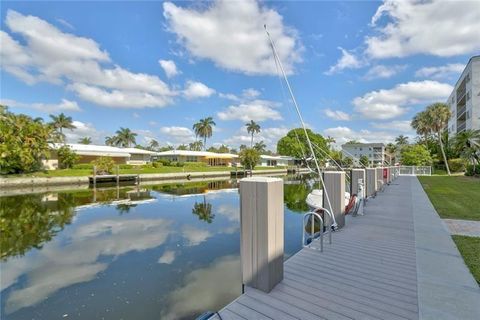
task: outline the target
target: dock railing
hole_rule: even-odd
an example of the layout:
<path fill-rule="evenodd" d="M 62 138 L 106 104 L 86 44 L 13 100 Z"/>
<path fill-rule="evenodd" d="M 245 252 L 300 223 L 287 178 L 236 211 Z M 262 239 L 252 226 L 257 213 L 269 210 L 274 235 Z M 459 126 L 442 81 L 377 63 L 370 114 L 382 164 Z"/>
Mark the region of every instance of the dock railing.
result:
<path fill-rule="evenodd" d="M 432 166 L 398 166 L 400 167 L 396 167 L 400 176 L 430 176 L 432 172 L 431 167 Z"/>

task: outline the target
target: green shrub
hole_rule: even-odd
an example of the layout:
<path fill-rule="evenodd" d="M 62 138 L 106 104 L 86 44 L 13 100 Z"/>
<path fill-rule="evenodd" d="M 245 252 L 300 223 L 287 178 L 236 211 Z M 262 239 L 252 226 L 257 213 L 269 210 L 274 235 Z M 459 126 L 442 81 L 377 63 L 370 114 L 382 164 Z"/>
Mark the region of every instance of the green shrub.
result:
<path fill-rule="evenodd" d="M 79 156 L 73 151 L 71 149 L 68 145 L 64 145 L 58 149 L 57 152 L 59 167 L 61 169 L 67 169 L 72 168 L 79 159 Z"/>
<path fill-rule="evenodd" d="M 260 160 L 260 155 L 258 151 L 252 148 L 247 148 L 243 150 L 242 150 L 239 155 L 240 163 L 247 169 L 253 169 L 257 165 Z"/>
<path fill-rule="evenodd" d="M 185 163 L 183 162 L 171 162 L 170 166 L 180 167 L 184 167 Z"/>
<path fill-rule="evenodd" d="M 480 164 L 476 165 L 473 165 L 471 164 L 466 166 L 465 175 L 468 176 L 480 175 Z"/>
<path fill-rule="evenodd" d="M 101 175 L 102 174 L 112 174 L 115 166 L 115 164 L 114 160 L 110 157 L 100 157 L 93 161 L 92 160 L 92 164 L 97 167 L 96 168 L 96 173 Z"/>
<path fill-rule="evenodd" d="M 119 167 L 119 169 L 132 169 L 133 167 L 133 165 L 127 164 L 120 164 Z"/>
<path fill-rule="evenodd" d="M 154 165 L 152 163 L 148 163 L 143 165 L 140 167 L 143 169 L 150 169 L 154 168 Z"/>
<path fill-rule="evenodd" d="M 191 167 L 205 167 L 208 165 L 204 162 L 187 162 L 183 164 L 186 166 Z"/>
<path fill-rule="evenodd" d="M 152 164 L 154 168 L 158 168 L 163 167 L 163 163 L 159 161 L 155 161 L 157 162 L 153 162 Z"/>
<path fill-rule="evenodd" d="M 93 168 L 93 164 L 89 163 L 84 163 L 82 164 L 77 164 L 72 167 L 72 169 L 79 170 L 92 170 Z"/>
<path fill-rule="evenodd" d="M 171 166 L 172 161 L 168 159 L 160 158 L 162 159 L 158 159 L 156 162 L 160 163 L 164 166 Z"/>
<path fill-rule="evenodd" d="M 451 172 L 461 172 L 465 170 L 465 161 L 462 159 L 449 159 L 448 162 L 449 167 Z"/>

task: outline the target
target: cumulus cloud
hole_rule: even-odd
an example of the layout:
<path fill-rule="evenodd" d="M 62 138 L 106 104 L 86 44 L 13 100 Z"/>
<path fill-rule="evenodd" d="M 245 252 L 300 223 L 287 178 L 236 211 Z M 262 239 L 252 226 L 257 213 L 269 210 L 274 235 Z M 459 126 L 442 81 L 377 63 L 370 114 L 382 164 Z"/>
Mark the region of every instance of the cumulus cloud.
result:
<path fill-rule="evenodd" d="M 172 103 L 174 95 L 178 94 L 156 76 L 142 73 L 134 73 L 114 64 L 106 51 L 101 49 L 99 44 L 91 39 L 63 32 L 49 23 L 35 16 L 28 16 L 12 10 L 8 10 L 5 23 L 11 32 L 17 35 L 22 39 L 22 43 L 14 39 L 6 31 L 0 31 L 2 46 L 0 52 L 2 63 L 1 68 L 28 84 L 33 84 L 39 82 L 48 82 L 60 85 L 64 85 L 84 100 L 100 105 L 111 107 L 162 107 Z"/>
<path fill-rule="evenodd" d="M 338 146 L 352 140 L 356 140 L 362 143 L 385 142 L 390 142 L 395 140 L 395 134 L 391 132 L 381 131 L 371 131 L 366 129 L 357 131 L 350 128 L 342 126 L 337 127 L 329 128 L 324 130 L 325 136 L 329 136 L 334 138 L 337 146 Z"/>
<path fill-rule="evenodd" d="M 403 57 L 415 54 L 428 54 L 445 57 L 476 52 L 480 49 L 480 13 L 478 1 L 442 1 L 438 0 L 428 1 L 408 0 L 404 1 L 386 0 L 377 10 L 372 19 L 371 24 L 378 27 L 379 35 L 366 38 L 366 53 L 373 58 Z M 377 25 L 386 18 L 386 23 L 380 26 Z"/>
<path fill-rule="evenodd" d="M 448 65 L 429 67 L 424 67 L 416 71 L 415 74 L 416 77 L 436 79 L 443 79 L 453 77 L 457 77 L 461 74 L 465 67 L 465 65 L 461 64 L 446 64 Z"/>
<path fill-rule="evenodd" d="M 279 56 L 287 72 L 293 72 L 295 63 L 301 62 L 302 47 L 299 41 L 295 30 L 284 25 L 282 16 L 274 10 L 253 0 L 235 1 L 218 0 L 203 6 L 194 6 L 187 8 L 181 7 L 169 2 L 163 3 L 164 15 L 171 32 L 175 33 L 179 43 L 189 51 L 192 56 L 213 61 L 219 67 L 248 74 L 269 74 L 276 75 L 277 73 L 270 46 L 263 27 L 266 24 L 272 37 L 275 42 Z"/>
<path fill-rule="evenodd" d="M 105 133 L 96 129 L 93 124 L 79 121 L 73 121 L 72 124 L 77 128 L 70 130 L 63 130 L 66 137 L 66 141 L 70 143 L 77 143 L 79 139 L 85 137 L 89 137 L 92 139 L 92 143 L 97 144 L 104 144 L 104 139 Z"/>
<path fill-rule="evenodd" d="M 342 121 L 347 121 L 351 120 L 351 116 L 348 114 L 342 111 L 338 110 L 325 109 L 324 112 L 326 116 L 332 119 Z"/>
<path fill-rule="evenodd" d="M 328 71 L 325 72 L 326 75 L 331 75 L 342 71 L 345 69 L 357 69 L 363 66 L 364 64 L 361 60 L 352 53 L 340 47 L 337 48 L 342 52 L 342 56 L 339 59 L 336 64 L 330 67 Z"/>
<path fill-rule="evenodd" d="M 413 134 L 413 130 L 411 126 L 411 121 L 409 120 L 393 120 L 395 121 L 383 122 L 377 122 L 370 124 L 374 127 L 379 129 L 402 132 L 412 132 Z"/>
<path fill-rule="evenodd" d="M 254 139 L 254 143 L 257 142 L 262 141 L 266 144 L 268 149 L 272 150 L 276 150 L 276 145 L 279 139 L 284 136 L 288 133 L 289 129 L 285 127 L 271 127 L 267 128 L 261 128 L 261 132 L 255 135 Z M 248 133 L 245 126 L 242 126 L 235 134 L 228 138 L 224 140 L 224 144 L 237 146 L 243 144 L 250 145 L 251 139 L 251 134 Z"/>
<path fill-rule="evenodd" d="M 81 109 L 76 101 L 71 101 L 66 99 L 62 99 L 60 103 L 24 103 L 9 99 L 4 99 L 6 100 L 1 100 L 1 104 L 16 108 L 28 108 L 47 113 L 54 113 L 66 111 L 70 112 L 74 112 L 81 111 Z"/>
<path fill-rule="evenodd" d="M 168 78 L 171 78 L 179 74 L 180 72 L 177 68 L 177 67 L 174 61 L 172 60 L 158 60 L 159 63 Z"/>
<path fill-rule="evenodd" d="M 243 90 L 240 96 L 230 93 L 219 93 L 219 97 L 225 99 L 234 101 L 238 102 L 241 101 L 245 101 L 252 100 L 260 96 L 261 92 L 253 88 L 249 88 Z"/>
<path fill-rule="evenodd" d="M 187 99 L 191 99 L 202 98 L 208 97 L 215 93 L 215 90 L 211 88 L 200 82 L 190 81 L 188 81 L 185 88 L 183 92 L 183 94 Z"/>
<path fill-rule="evenodd" d="M 174 141 L 175 142 L 185 143 L 190 142 L 194 140 L 194 136 L 193 132 L 189 128 L 177 126 L 172 126 L 168 127 L 162 127 L 160 128 L 160 132 L 164 134 Z"/>
<path fill-rule="evenodd" d="M 222 111 L 218 112 L 217 115 L 221 120 L 235 120 L 248 121 L 252 120 L 256 121 L 275 120 L 281 120 L 282 118 L 281 114 L 274 108 L 278 105 L 271 101 L 256 99 L 258 100 L 248 101 L 235 105 L 228 106 L 227 108 Z"/>
<path fill-rule="evenodd" d="M 367 80 L 379 79 L 384 79 L 389 78 L 395 75 L 404 70 L 405 70 L 406 66 L 402 65 L 377 65 L 375 66 L 374 66 L 368 70 L 364 77 Z"/>
<path fill-rule="evenodd" d="M 421 103 L 427 103 L 440 100 L 443 101 L 448 97 L 453 89 L 450 85 L 434 81 L 425 80 L 427 81 L 411 82 L 396 85 L 393 89 L 383 89 L 366 93 L 364 96 L 355 98 L 353 101 L 355 111 L 367 118 L 376 119 L 390 119 L 404 114 L 407 110 L 408 106 Z"/>

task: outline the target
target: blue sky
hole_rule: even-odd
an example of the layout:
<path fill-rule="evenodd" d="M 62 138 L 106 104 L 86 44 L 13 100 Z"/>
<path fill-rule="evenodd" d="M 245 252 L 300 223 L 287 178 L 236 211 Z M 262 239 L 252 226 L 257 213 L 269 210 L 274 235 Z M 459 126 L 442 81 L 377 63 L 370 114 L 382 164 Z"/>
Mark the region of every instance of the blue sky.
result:
<path fill-rule="evenodd" d="M 179 2 L 94 2 L 1 2 L 1 100 L 14 111 L 42 117 L 63 112 L 73 117 L 78 128 L 67 135 L 70 142 L 89 135 L 97 144 L 120 127 L 128 127 L 139 134 L 137 143 L 144 144 L 154 137 L 161 145 L 187 143 L 194 139 L 191 129 L 193 122 L 211 115 L 217 123 L 210 145 L 227 144 L 233 147 L 250 141 L 243 124 L 251 119 L 261 123 L 262 131 L 256 140 L 264 140 L 273 150 L 277 140 L 292 128 L 299 125 L 291 104 L 282 89 L 263 27 L 267 23 L 286 69 L 304 117 L 311 128 L 325 135 L 333 136 L 339 144 L 352 139 L 389 142 L 398 134 L 415 135 L 408 126 L 412 115 L 430 102 L 445 101 L 469 58 L 480 53 L 480 2 L 421 2 L 416 1 L 386 2 L 259 2 L 248 1 Z"/>

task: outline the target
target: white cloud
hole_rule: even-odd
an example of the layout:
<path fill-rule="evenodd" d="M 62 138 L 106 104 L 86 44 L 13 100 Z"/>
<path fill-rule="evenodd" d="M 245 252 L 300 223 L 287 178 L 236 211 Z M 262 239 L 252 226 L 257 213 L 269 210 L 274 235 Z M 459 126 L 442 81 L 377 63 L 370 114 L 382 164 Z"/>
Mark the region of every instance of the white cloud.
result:
<path fill-rule="evenodd" d="M 163 255 L 159 258 L 158 263 L 163 264 L 172 264 L 175 259 L 175 255 L 176 255 L 175 251 L 170 250 L 166 250 Z"/>
<path fill-rule="evenodd" d="M 70 130 L 63 130 L 66 137 L 67 142 L 72 143 L 78 143 L 78 140 L 84 137 L 90 137 L 93 144 L 104 144 L 104 139 L 105 133 L 96 129 L 93 124 L 89 123 L 85 123 L 80 121 L 73 121 L 72 124 L 77 128 Z"/>
<path fill-rule="evenodd" d="M 347 121 L 351 120 L 351 116 L 348 114 L 342 111 L 338 110 L 325 109 L 324 111 L 326 116 L 332 119 L 342 121 Z"/>
<path fill-rule="evenodd" d="M 253 88 L 249 88 L 243 90 L 240 96 L 238 96 L 234 94 L 229 93 L 225 94 L 223 93 L 219 93 L 219 97 L 222 98 L 238 102 L 241 101 L 246 101 L 253 100 L 260 96 L 261 92 Z"/>
<path fill-rule="evenodd" d="M 461 74 L 465 67 L 465 65 L 461 64 L 447 64 L 447 65 L 432 67 L 424 67 L 416 71 L 415 74 L 416 77 L 427 78 L 437 79 L 441 79 L 453 77 L 457 77 Z"/>
<path fill-rule="evenodd" d="M 395 138 L 395 134 L 391 132 L 377 131 L 364 130 L 356 131 L 348 127 L 338 126 L 340 127 L 329 128 L 324 130 L 325 136 L 329 136 L 333 137 L 336 141 L 336 145 L 339 146 L 349 141 L 354 140 L 358 141 L 362 143 L 383 142 L 392 142 Z"/>
<path fill-rule="evenodd" d="M 185 89 L 184 88 L 183 94 L 187 99 L 191 99 L 202 98 L 208 97 L 215 93 L 215 90 L 211 88 L 200 82 L 191 81 L 187 81 Z"/>
<path fill-rule="evenodd" d="M 380 122 L 372 123 L 372 126 L 376 128 L 385 130 L 403 132 L 409 132 L 413 133 L 413 130 L 411 126 L 411 121 L 409 120 L 393 120 L 395 121 L 385 122 Z"/>
<path fill-rule="evenodd" d="M 248 121 L 252 120 L 257 121 L 263 121 L 268 119 L 275 120 L 281 120 L 282 117 L 278 110 L 274 109 L 277 105 L 277 104 L 271 101 L 263 100 L 255 100 L 246 102 L 236 105 L 232 105 L 221 111 L 217 113 L 218 117 L 222 120 L 235 120 Z"/>
<path fill-rule="evenodd" d="M 171 139 L 172 139 L 176 142 L 185 143 L 190 142 L 194 140 L 194 136 L 193 132 L 189 128 L 176 126 L 171 126 L 169 127 L 162 127 L 160 128 L 160 132 L 166 135 Z"/>
<path fill-rule="evenodd" d="M 47 22 L 37 17 L 24 15 L 12 10 L 8 10 L 5 23 L 10 30 L 22 38 L 24 45 L 14 39 L 4 31 L 0 32 L 2 44 L 1 50 L 2 66 L 1 68 L 29 84 L 46 81 L 52 83 L 66 86 L 84 100 L 100 105 L 112 107 L 162 107 L 172 103 L 173 97 L 177 94 L 156 76 L 142 73 L 133 73 L 117 65 L 113 65 L 108 53 L 100 48 L 99 44 L 90 39 L 63 32 Z"/>
<path fill-rule="evenodd" d="M 379 78 L 384 79 L 389 78 L 395 75 L 404 70 L 405 70 L 406 66 L 402 65 L 377 65 L 367 70 L 369 71 L 365 74 L 364 78 L 368 80 L 378 79 Z"/>
<path fill-rule="evenodd" d="M 284 25 L 282 16 L 274 10 L 253 0 L 239 1 L 232 1 L 218 0 L 203 6 L 196 6 L 185 9 L 170 2 L 163 3 L 164 15 L 171 32 L 175 33 L 179 42 L 195 57 L 212 60 L 219 67 L 248 74 L 277 74 L 270 46 L 263 26 L 266 24 L 272 37 L 275 42 L 279 56 L 287 72 L 293 72 L 294 64 L 301 61 L 302 47 L 296 35 L 296 31 Z"/>
<path fill-rule="evenodd" d="M 361 97 L 353 99 L 354 109 L 365 117 L 375 119 L 388 119 L 403 115 L 407 110 L 407 106 L 415 104 L 432 102 L 437 100 L 444 101 L 449 95 L 454 88 L 447 84 L 425 80 L 427 81 L 411 82 L 396 85 L 393 89 L 383 89 L 376 91 L 372 91 Z"/>
<path fill-rule="evenodd" d="M 180 72 L 177 68 L 175 62 L 172 60 L 158 60 L 159 63 L 168 78 L 171 78 L 179 74 L 180 74 Z"/>
<path fill-rule="evenodd" d="M 377 10 L 371 22 L 374 27 L 385 16 L 389 21 L 378 28 L 380 35 L 366 38 L 366 53 L 373 58 L 403 57 L 415 54 L 429 54 L 443 57 L 473 53 L 480 49 L 480 13 L 478 1 L 427 1 L 409 0 L 402 1 L 386 0 Z"/>
<path fill-rule="evenodd" d="M 271 127 L 267 128 L 261 128 L 261 133 L 254 135 L 254 143 L 262 141 L 267 145 L 267 149 L 274 150 L 276 149 L 276 145 L 279 139 L 286 135 L 288 133 L 289 129 L 285 127 Z M 248 133 L 245 126 L 241 126 L 237 133 L 224 140 L 224 144 L 236 146 L 243 144 L 250 145 L 251 139 L 251 134 Z"/>
<path fill-rule="evenodd" d="M 339 59 L 336 64 L 330 67 L 328 71 L 325 72 L 325 74 L 330 75 L 343 71 L 345 69 L 356 69 L 361 67 L 365 64 L 364 63 L 352 53 L 340 47 L 337 48 L 342 51 L 342 55 Z"/>
<path fill-rule="evenodd" d="M 73 30 L 75 29 L 75 27 L 67 21 L 63 19 L 59 18 L 55 19 L 61 24 L 66 27 Z"/>
<path fill-rule="evenodd" d="M 189 225 L 185 225 L 182 229 L 182 235 L 187 241 L 187 246 L 195 246 L 205 241 L 210 237 L 213 235 L 210 231 L 203 229 L 196 228 Z"/>
<path fill-rule="evenodd" d="M 9 106 L 9 107 L 26 108 L 34 109 L 42 112 L 49 113 L 55 113 L 65 111 L 74 112 L 81 111 L 81 109 L 76 101 L 71 101 L 66 99 L 62 99 L 60 103 L 24 103 L 9 99 L 4 99 L 6 100 L 1 100 L 1 104 Z"/>
<path fill-rule="evenodd" d="M 252 88 L 247 88 L 249 89 L 244 89 L 242 92 L 242 96 L 247 99 L 252 99 L 256 98 L 261 95 L 260 91 L 257 90 Z"/>

